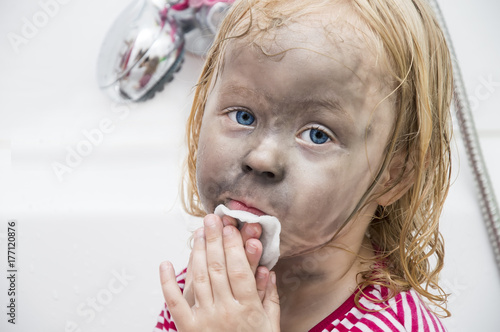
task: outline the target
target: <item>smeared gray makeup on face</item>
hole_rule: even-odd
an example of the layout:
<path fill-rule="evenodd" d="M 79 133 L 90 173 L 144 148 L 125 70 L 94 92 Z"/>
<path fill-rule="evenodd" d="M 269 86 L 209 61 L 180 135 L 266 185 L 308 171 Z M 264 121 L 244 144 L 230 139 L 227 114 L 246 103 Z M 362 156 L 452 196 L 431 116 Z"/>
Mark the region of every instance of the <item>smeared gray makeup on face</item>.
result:
<path fill-rule="evenodd" d="M 282 29 L 273 41 L 281 50 L 290 49 L 277 58 L 266 55 L 257 47 L 248 47 L 250 40 L 237 40 L 230 42 L 225 55 L 224 68 L 210 92 L 202 122 L 197 160 L 197 181 L 201 201 L 208 214 L 219 204 L 225 204 L 230 199 L 247 199 L 256 203 L 254 207 L 278 218 L 282 224 L 282 254 L 291 256 L 312 250 L 328 242 L 351 213 L 372 181 L 378 169 L 388 136 L 386 129 L 391 128 L 393 116 L 384 104 L 375 113 L 374 108 L 386 95 L 380 86 L 374 64 L 361 50 L 362 44 L 350 45 L 346 40 L 353 40 L 346 33 L 347 29 L 338 32 L 339 39 L 334 43 L 316 32 L 324 31 L 324 27 L 301 30 L 302 38 L 298 38 L 292 33 L 297 27 Z M 338 135 L 339 140 L 319 148 L 303 141 L 299 131 L 317 123 Z M 260 158 L 274 168 L 278 162 L 282 164 L 284 175 L 280 181 L 274 181 L 251 172 L 245 172 L 245 161 L 256 163 Z M 241 126 L 228 118 L 226 109 L 239 107 L 249 110 L 256 119 L 254 126 Z M 275 51 L 270 44 L 265 52 Z M 320 52 L 313 50 L 321 44 Z"/>
<path fill-rule="evenodd" d="M 264 181 L 245 178 L 245 173 L 237 171 L 236 166 L 234 171 L 223 173 L 219 172 L 216 164 L 219 159 L 215 158 L 212 159 L 215 165 L 205 163 L 203 157 L 198 159 L 198 164 L 197 169 L 203 172 L 209 168 L 213 170 L 205 172 L 206 176 L 202 179 L 198 178 L 198 190 L 200 194 L 202 205 L 207 213 L 212 213 L 217 205 L 227 203 L 230 198 L 234 199 L 244 197 L 251 199 L 261 199 L 265 197 L 267 205 L 274 210 L 289 211 L 287 206 L 289 190 L 284 185 L 283 188 L 272 187 L 264 185 L 259 188 L 255 187 Z M 205 164 L 201 165 L 200 160 Z"/>

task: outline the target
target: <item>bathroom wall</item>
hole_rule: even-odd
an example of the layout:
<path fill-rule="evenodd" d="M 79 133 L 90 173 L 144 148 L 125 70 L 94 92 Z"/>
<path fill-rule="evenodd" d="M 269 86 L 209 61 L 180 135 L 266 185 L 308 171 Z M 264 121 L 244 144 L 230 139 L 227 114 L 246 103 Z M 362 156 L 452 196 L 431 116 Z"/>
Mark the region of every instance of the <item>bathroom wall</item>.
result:
<path fill-rule="evenodd" d="M 122 1 L 26 0 L 0 2 L 0 214 L 0 322 L 0 331 L 151 331 L 163 304 L 157 270 L 160 262 L 169 259 L 179 271 L 186 265 L 189 252 L 187 244 L 189 233 L 200 222 L 187 216 L 181 209 L 178 191 L 184 148 L 184 124 L 193 95 L 192 90 L 202 63 L 201 59 L 189 55 L 174 81 L 152 100 L 141 104 L 118 105 L 97 89 L 95 70 L 100 45 L 107 29 L 125 5 Z M 442 219 L 442 229 L 446 244 L 446 265 L 441 277 L 443 286 L 451 295 L 449 308 L 454 315 L 444 321 L 450 331 L 494 331 L 500 324 L 500 281 L 481 216 L 475 187 L 457 128 L 455 139 L 455 179 Z M 499 153 L 500 137 L 500 46 L 498 40 L 500 3 L 491 0 L 465 1 L 440 0 L 441 5 L 449 25 L 472 105 L 478 131 L 495 190 L 500 193 Z M 17 271 L 16 325 L 7 323 L 7 224 L 15 220 L 17 238 L 16 257 Z M 64 164 L 73 151 L 101 127 L 103 121 L 111 124 L 108 131 L 92 145 L 89 153 L 62 175 L 54 170 L 55 163 Z M 35 21 L 40 26 L 31 31 L 25 27 Z M 14 34 L 20 38 L 13 42 Z"/>
<path fill-rule="evenodd" d="M 500 319 L 495 313 L 499 298 L 500 283 L 498 268 L 493 264 L 494 260 L 490 244 L 480 214 L 480 209 L 477 199 L 478 195 L 464 150 L 458 127 L 455 126 L 455 140 L 456 146 L 454 172 L 456 179 L 452 187 L 442 220 L 442 230 L 446 245 L 446 265 L 441 278 L 443 286 L 451 293 L 450 306 L 453 316 L 445 321 L 449 331 L 496 331 L 500 323 Z M 498 145 L 500 141 L 500 114 L 498 110 L 500 103 L 500 66 L 498 62 L 500 49 L 495 32 L 500 26 L 496 16 L 500 9 L 500 3 L 493 1 L 459 1 L 441 0 L 439 2 L 449 29 L 465 83 L 473 115 L 483 152 L 495 192 L 500 194 L 500 182 Z"/>

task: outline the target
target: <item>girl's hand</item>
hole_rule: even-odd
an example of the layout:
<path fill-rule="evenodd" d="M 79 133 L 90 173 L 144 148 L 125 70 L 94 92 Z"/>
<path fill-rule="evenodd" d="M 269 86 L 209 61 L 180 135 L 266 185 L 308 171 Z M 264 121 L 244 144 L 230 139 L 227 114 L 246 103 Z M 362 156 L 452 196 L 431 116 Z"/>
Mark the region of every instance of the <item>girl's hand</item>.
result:
<path fill-rule="evenodd" d="M 204 227 L 196 231 L 191 259 L 192 279 L 192 286 L 194 298 L 194 305 L 190 305 L 179 289 L 171 263 L 167 262 L 162 263 L 160 267 L 160 276 L 164 297 L 171 315 L 179 331 L 232 331 L 279 331 L 279 301 L 274 272 L 270 273 L 265 267 L 259 267 L 256 279 L 244 249 L 242 237 L 237 229 L 233 225 L 224 226 L 221 219 L 214 215 L 207 215 L 204 220 Z M 261 279 L 266 280 L 262 299 L 256 287 Z M 258 278 L 262 273 L 263 278 Z"/>
<path fill-rule="evenodd" d="M 257 270 L 262 253 L 262 245 L 259 239 L 262 233 L 261 225 L 256 223 L 245 223 L 241 231 L 241 235 L 242 239 L 245 244 L 245 253 L 253 273 L 256 276 L 259 293 L 261 300 L 263 300 L 266 284 L 269 273 L 268 269 L 261 269 Z M 191 253 L 188 264 L 184 290 L 183 294 L 185 298 L 190 306 L 194 306 L 194 299 L 192 283 L 192 257 L 193 251 Z M 222 221 L 224 226 L 232 225 L 237 227 L 237 220 L 229 216 L 223 216 Z"/>

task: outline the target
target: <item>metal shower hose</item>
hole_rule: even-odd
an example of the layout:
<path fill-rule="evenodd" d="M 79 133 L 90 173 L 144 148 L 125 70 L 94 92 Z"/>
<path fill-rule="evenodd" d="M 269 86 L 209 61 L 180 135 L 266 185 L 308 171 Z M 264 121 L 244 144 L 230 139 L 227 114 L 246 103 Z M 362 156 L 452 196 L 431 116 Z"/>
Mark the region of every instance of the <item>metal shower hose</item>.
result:
<path fill-rule="evenodd" d="M 478 191 L 479 197 L 478 197 L 482 212 L 482 214 L 493 250 L 497 266 L 500 271 L 500 219 L 498 206 L 481 150 L 479 141 L 464 83 L 450 35 L 445 23 L 443 15 L 436 0 L 429 0 L 429 3 L 433 9 L 444 34 L 451 54 L 454 76 L 454 105 L 459 127 L 465 147 L 467 157 L 473 173 Z"/>

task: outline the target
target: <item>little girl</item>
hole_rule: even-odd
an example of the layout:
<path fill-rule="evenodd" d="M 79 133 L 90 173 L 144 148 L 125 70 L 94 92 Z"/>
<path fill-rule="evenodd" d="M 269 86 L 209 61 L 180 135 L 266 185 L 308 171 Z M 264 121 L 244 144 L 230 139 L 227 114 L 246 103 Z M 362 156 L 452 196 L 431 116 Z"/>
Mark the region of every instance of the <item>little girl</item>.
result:
<path fill-rule="evenodd" d="M 160 265 L 160 276 L 165 303 L 154 331 L 444 331 L 444 327 L 428 304 L 441 308 L 447 316 L 446 295 L 438 285 L 438 274 L 442 268 L 444 251 L 438 220 L 449 185 L 450 167 L 450 128 L 449 109 L 452 91 L 451 62 L 444 38 L 428 5 L 422 0 L 237 0 L 227 15 L 209 53 L 197 88 L 188 126 L 188 153 L 185 192 L 187 211 L 193 215 L 204 217 L 204 226 L 195 232 L 189 266 L 176 277 L 170 262 Z M 281 225 L 279 260 L 271 271 L 258 263 L 262 253 L 260 224 L 247 224 L 238 231 L 235 219 L 211 214 L 220 203 L 230 209 L 277 217 Z"/>

